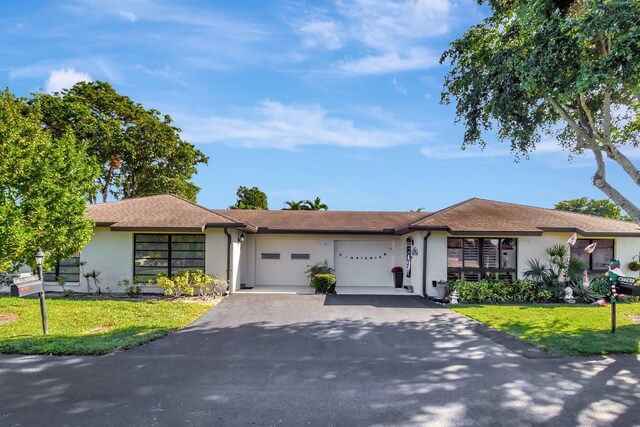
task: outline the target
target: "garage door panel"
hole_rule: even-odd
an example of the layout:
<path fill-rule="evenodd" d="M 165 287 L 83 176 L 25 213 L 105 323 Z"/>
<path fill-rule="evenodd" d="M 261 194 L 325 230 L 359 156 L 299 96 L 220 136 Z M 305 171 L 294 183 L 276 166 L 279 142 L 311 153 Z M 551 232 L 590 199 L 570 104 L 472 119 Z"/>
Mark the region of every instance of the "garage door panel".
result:
<path fill-rule="evenodd" d="M 256 241 L 256 285 L 308 286 L 309 279 L 307 277 L 305 272 L 310 264 L 314 263 L 315 255 L 315 241 L 311 240 L 293 239 L 265 239 Z"/>
<path fill-rule="evenodd" d="M 369 241 L 335 241 L 335 264 L 337 284 L 337 289 L 341 286 L 383 286 L 387 287 L 392 286 L 391 275 L 390 271 L 393 266 L 393 244 L 388 241 L 373 240 Z"/>

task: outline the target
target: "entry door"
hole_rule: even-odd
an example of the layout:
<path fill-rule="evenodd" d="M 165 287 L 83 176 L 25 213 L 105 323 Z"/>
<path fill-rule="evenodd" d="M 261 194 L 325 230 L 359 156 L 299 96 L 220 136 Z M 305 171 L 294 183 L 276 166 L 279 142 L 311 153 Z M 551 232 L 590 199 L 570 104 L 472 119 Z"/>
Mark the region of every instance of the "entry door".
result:
<path fill-rule="evenodd" d="M 391 271 L 393 260 L 393 246 L 392 242 L 376 240 L 370 240 L 366 241 L 335 241 L 335 263 L 337 288 L 344 286 L 382 286 L 393 287 L 393 281 Z"/>

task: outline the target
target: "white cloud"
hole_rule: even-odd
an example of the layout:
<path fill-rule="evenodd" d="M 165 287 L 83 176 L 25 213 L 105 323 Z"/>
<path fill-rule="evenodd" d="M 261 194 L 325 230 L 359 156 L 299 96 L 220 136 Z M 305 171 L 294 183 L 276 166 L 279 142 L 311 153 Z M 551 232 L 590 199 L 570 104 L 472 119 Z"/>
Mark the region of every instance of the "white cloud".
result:
<path fill-rule="evenodd" d="M 138 17 L 132 12 L 128 10 L 116 10 L 115 12 L 116 14 L 132 23 L 135 23 L 138 19 Z"/>
<path fill-rule="evenodd" d="M 318 105 L 290 106 L 272 101 L 263 101 L 253 108 L 237 110 L 233 116 L 216 116 L 203 118 L 193 117 L 176 118 L 184 132 L 185 139 L 191 142 L 202 143 L 222 143 L 238 145 L 248 148 L 272 148 L 288 150 L 310 145 L 326 145 L 343 147 L 380 148 L 409 144 L 429 142 L 433 137 L 430 133 L 410 123 L 395 121 L 393 125 L 375 120 L 375 126 L 365 126 L 356 123 L 352 120 L 336 117 Z"/>
<path fill-rule="evenodd" d="M 351 74 L 365 75 L 368 74 L 381 74 L 406 71 L 428 68 L 438 63 L 438 57 L 426 49 L 414 48 L 405 53 L 393 52 L 387 52 L 383 54 L 375 56 L 368 56 L 353 60 L 343 61 L 340 65 L 340 69 Z"/>
<path fill-rule="evenodd" d="M 395 77 L 392 80 L 392 85 L 397 92 L 402 95 L 407 95 L 408 93 L 407 89 L 399 83 Z"/>
<path fill-rule="evenodd" d="M 46 92 L 50 93 L 59 92 L 63 89 L 73 87 L 74 84 L 81 81 L 92 81 L 91 77 L 86 73 L 77 71 L 73 68 L 65 68 L 61 69 L 55 69 L 51 71 L 46 82 Z"/>
<path fill-rule="evenodd" d="M 329 20 L 314 20 L 301 24 L 297 30 L 303 35 L 303 44 L 307 47 L 318 47 L 330 50 L 340 49 L 343 45 L 338 22 Z"/>
<path fill-rule="evenodd" d="M 460 145 L 446 144 L 448 145 L 422 147 L 421 153 L 426 156 L 435 159 L 442 160 L 468 158 L 484 158 L 505 157 L 514 156 L 511 151 L 509 145 L 497 143 L 488 143 L 484 150 L 477 146 L 469 146 L 463 150 Z M 556 153 L 563 153 L 570 154 L 565 150 L 557 143 L 553 141 L 547 140 L 538 144 L 535 150 L 529 155 Z"/>
<path fill-rule="evenodd" d="M 321 47 L 327 49 L 339 49 L 353 44 L 366 52 L 364 55 L 339 62 L 337 66 L 341 72 L 359 75 L 364 74 L 380 74 L 425 69 L 438 64 L 438 57 L 427 47 L 429 39 L 449 32 L 453 18 L 453 0 L 407 0 L 403 1 L 385 0 L 335 0 L 335 9 L 331 12 L 313 10 L 306 22 L 297 24 L 296 29 L 302 38 L 304 47 Z"/>

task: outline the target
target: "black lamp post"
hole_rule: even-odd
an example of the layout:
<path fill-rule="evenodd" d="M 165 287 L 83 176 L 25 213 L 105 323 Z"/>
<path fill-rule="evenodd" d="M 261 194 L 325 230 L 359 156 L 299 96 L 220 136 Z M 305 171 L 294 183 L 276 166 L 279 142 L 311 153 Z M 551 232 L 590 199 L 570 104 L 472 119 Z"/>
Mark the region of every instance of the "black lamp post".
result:
<path fill-rule="evenodd" d="M 48 334 L 48 327 L 45 300 L 44 285 L 41 292 L 39 292 L 39 296 L 41 312 L 43 331 L 44 335 Z M 37 269 L 38 278 L 41 282 L 43 279 L 43 264 L 45 257 L 44 253 L 42 251 L 40 247 L 35 255 L 35 258 Z"/>

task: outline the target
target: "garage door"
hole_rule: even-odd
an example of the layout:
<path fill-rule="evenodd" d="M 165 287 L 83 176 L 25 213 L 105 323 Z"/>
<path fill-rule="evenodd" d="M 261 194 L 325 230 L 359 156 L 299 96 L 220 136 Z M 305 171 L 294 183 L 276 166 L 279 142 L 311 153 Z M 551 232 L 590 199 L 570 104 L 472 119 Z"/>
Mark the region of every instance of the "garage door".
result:
<path fill-rule="evenodd" d="M 309 280 L 305 273 L 309 265 L 315 264 L 315 248 L 316 244 L 314 240 L 262 238 L 257 240 L 256 245 L 256 285 L 297 286 L 303 286 L 308 287 Z"/>
<path fill-rule="evenodd" d="M 336 272 L 337 288 L 344 286 L 383 286 L 388 287 L 393 286 L 391 271 L 393 260 L 393 251 L 391 242 L 385 241 L 374 240 L 372 241 L 335 241 L 335 266 Z"/>

